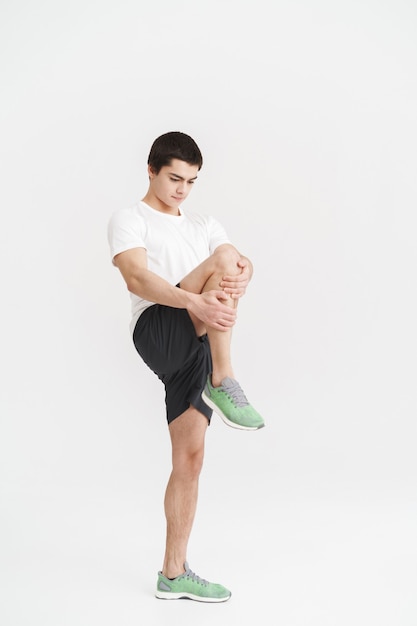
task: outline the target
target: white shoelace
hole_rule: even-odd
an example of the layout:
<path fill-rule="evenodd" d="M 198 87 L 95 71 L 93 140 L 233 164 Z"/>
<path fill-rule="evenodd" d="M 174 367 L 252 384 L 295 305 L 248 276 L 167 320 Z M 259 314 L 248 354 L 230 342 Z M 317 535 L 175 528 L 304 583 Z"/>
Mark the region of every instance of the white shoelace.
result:
<path fill-rule="evenodd" d="M 230 378 L 226 378 L 222 383 L 222 387 L 226 393 L 230 396 L 234 403 L 238 407 L 243 407 L 248 405 L 249 403 L 243 391 L 238 382 Z"/>
<path fill-rule="evenodd" d="M 209 584 L 207 580 L 201 578 L 197 575 L 191 570 L 189 568 L 187 564 L 186 565 L 186 570 L 184 574 L 180 577 L 182 578 L 186 577 L 191 579 L 192 581 L 202 585 L 204 586 L 208 586 L 208 584 Z"/>

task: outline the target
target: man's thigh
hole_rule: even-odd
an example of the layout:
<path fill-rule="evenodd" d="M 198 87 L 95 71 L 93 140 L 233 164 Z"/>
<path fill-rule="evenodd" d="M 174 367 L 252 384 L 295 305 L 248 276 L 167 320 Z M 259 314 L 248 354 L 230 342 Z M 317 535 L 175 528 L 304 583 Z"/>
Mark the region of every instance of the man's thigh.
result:
<path fill-rule="evenodd" d="M 169 428 L 174 456 L 179 459 L 184 454 L 188 455 L 199 452 L 204 446 L 204 441 L 207 428 L 209 423 L 206 416 L 192 406 L 170 423 Z"/>
<path fill-rule="evenodd" d="M 210 277 L 212 276 L 215 270 L 215 260 L 212 255 L 194 269 L 180 281 L 179 286 L 183 289 L 192 293 L 201 293 Z"/>

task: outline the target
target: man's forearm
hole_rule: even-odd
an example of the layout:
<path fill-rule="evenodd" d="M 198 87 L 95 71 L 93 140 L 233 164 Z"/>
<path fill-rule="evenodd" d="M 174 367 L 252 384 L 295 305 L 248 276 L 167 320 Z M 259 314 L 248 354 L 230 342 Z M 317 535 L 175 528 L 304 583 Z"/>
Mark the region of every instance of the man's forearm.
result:
<path fill-rule="evenodd" d="M 154 303 L 169 306 L 176 308 L 182 308 L 187 309 L 194 295 L 184 290 L 172 285 L 167 281 L 149 270 L 143 269 L 138 273 L 131 276 L 126 282 L 129 291 L 137 296 Z"/>

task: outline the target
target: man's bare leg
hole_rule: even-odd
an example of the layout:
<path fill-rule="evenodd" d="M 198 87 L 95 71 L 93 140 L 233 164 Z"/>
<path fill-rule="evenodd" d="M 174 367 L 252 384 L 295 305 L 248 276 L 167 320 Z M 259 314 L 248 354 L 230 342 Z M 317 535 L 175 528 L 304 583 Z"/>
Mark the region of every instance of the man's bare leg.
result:
<path fill-rule="evenodd" d="M 187 555 L 187 547 L 196 509 L 198 493 L 198 483 L 204 456 L 204 441 L 208 423 L 207 418 L 193 407 L 191 407 L 170 423 L 169 427 L 172 446 L 172 472 L 167 486 L 164 503 L 167 525 L 166 548 L 162 572 L 167 578 L 175 578 L 184 572 L 184 565 Z"/>
<path fill-rule="evenodd" d="M 240 258 L 238 251 L 231 246 L 219 248 L 207 259 L 181 281 L 181 288 L 194 293 L 200 293 L 212 290 L 221 290 L 220 284 L 224 275 L 237 275 L 241 271 L 237 264 Z M 213 366 L 212 379 L 212 385 L 219 386 L 225 377 L 234 377 L 231 361 L 231 341 L 232 329 L 218 330 L 210 327 L 206 328 L 202 322 L 190 313 L 198 337 L 207 332 L 209 340 Z M 228 298 L 222 302 L 232 308 L 237 308 L 237 299 Z"/>
<path fill-rule="evenodd" d="M 258 430 L 265 425 L 263 418 L 248 401 L 241 387 L 234 377 L 231 361 L 231 335 L 236 316 L 236 298 L 229 297 L 221 287 L 225 281 L 228 289 L 235 295 L 240 293 L 236 285 L 247 280 L 247 276 L 243 276 L 242 269 L 246 265 L 238 251 L 233 246 L 227 245 L 220 247 L 204 262 L 180 282 L 180 286 L 190 292 L 202 294 L 203 304 L 188 310 L 198 336 L 207 331 L 212 359 L 212 368 L 211 381 L 209 378 L 202 393 L 203 401 L 222 418 L 227 425 L 246 430 Z M 202 320 L 208 322 L 207 328 Z M 209 309 L 210 315 L 206 314 Z"/>

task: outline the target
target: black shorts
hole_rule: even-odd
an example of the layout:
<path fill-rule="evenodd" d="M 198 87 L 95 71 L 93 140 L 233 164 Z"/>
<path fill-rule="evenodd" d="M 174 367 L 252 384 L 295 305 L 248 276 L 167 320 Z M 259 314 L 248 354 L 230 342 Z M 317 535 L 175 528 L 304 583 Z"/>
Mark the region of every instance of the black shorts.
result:
<path fill-rule="evenodd" d="M 191 318 L 186 310 L 155 304 L 145 310 L 140 316 L 134 330 L 133 339 L 136 349 L 143 360 L 165 385 L 165 397 L 167 421 L 169 423 L 188 409 L 191 405 L 206 416 L 209 422 L 213 411 L 202 401 L 201 394 L 206 382 L 207 376 L 211 373 L 212 367 L 210 348 L 207 336 L 197 337 Z"/>

